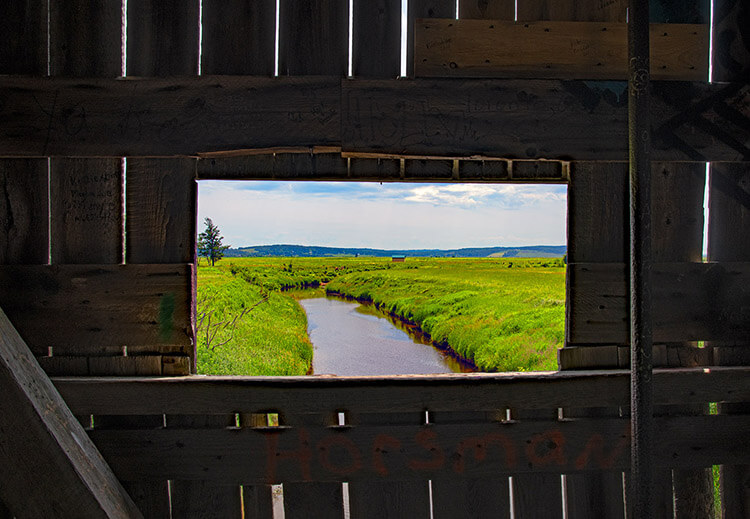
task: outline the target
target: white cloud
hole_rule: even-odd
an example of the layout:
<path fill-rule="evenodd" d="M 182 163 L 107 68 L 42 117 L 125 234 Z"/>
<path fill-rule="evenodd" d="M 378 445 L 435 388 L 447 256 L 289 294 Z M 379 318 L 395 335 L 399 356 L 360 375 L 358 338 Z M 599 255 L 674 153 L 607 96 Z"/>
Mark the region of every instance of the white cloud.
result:
<path fill-rule="evenodd" d="M 226 242 L 234 246 L 286 243 L 338 246 L 392 248 L 446 248 L 503 245 L 565 244 L 565 188 L 560 186 L 453 184 L 375 184 L 338 186 L 292 185 L 264 186 L 260 184 L 249 190 L 247 183 L 201 181 L 199 191 L 199 231 L 205 216 L 211 217 L 221 230 Z"/>

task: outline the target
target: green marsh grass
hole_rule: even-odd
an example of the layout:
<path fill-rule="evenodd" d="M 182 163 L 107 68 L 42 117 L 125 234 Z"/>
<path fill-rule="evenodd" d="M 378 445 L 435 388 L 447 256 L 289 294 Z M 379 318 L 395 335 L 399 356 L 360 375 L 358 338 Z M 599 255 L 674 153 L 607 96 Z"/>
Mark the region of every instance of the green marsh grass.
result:
<path fill-rule="evenodd" d="M 326 285 L 326 291 L 376 303 L 381 309 L 420 326 L 435 342 L 449 346 L 483 370 L 490 371 L 556 370 L 556 350 L 564 343 L 565 269 L 561 259 L 492 258 L 470 259 L 435 258 L 409 258 L 403 263 L 392 263 L 390 258 L 233 258 L 224 260 L 214 268 L 199 266 L 199 300 L 205 294 L 215 294 L 210 304 L 228 317 L 268 296 L 268 301 L 255 307 L 241 319 L 230 342 L 211 351 L 199 334 L 198 350 L 198 372 L 216 374 L 282 375 L 307 373 L 311 362 L 312 348 L 306 335 L 306 316 L 293 297 L 306 297 L 304 289 Z"/>
<path fill-rule="evenodd" d="M 450 347 L 485 371 L 532 371 L 557 369 L 556 351 L 564 342 L 565 276 L 562 261 L 553 259 L 427 259 L 412 258 L 406 263 L 384 271 L 361 272 L 338 277 L 327 285 L 327 290 L 358 299 L 371 301 L 384 310 L 416 324 L 436 342 Z"/>

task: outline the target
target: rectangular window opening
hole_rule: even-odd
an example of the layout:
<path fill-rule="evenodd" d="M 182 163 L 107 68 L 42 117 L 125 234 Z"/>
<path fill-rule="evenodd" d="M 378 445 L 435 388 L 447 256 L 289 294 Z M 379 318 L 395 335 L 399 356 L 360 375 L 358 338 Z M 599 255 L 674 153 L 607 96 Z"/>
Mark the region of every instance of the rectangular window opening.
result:
<path fill-rule="evenodd" d="M 564 342 L 567 185 L 561 182 L 548 184 L 271 181 L 200 180 L 199 185 L 198 220 L 199 246 L 196 324 L 199 374 L 228 375 L 376 375 L 427 374 L 484 371 L 533 371 L 557 369 L 557 351 Z M 406 160 L 394 163 L 396 177 L 441 164 Z M 456 161 L 445 161 L 446 175 L 455 175 Z M 516 179 L 528 165 L 509 168 Z M 211 261 L 211 239 L 219 253 Z"/>

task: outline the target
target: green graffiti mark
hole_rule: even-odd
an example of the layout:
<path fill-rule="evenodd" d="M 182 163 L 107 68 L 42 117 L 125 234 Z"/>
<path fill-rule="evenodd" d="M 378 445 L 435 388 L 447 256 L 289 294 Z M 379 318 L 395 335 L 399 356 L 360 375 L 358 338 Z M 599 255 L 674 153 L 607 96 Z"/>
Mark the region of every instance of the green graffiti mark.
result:
<path fill-rule="evenodd" d="M 163 295 L 160 302 L 159 315 L 160 338 L 164 341 L 170 341 L 174 327 L 173 324 L 173 319 L 175 307 L 175 297 L 173 293 L 168 293 Z"/>

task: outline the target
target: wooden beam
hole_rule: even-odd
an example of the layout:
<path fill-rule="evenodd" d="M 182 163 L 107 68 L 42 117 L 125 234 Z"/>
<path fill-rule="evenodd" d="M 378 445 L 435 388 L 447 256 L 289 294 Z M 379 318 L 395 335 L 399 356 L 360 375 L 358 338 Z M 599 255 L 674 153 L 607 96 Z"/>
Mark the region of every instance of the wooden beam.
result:
<path fill-rule="evenodd" d="M 279 79 L 227 76 L 205 78 L 167 78 L 132 80 L 7 79 L 0 82 L 1 111 L 5 137 L 0 140 L 5 155 L 146 156 L 190 155 L 201 152 L 277 146 L 304 146 L 336 144 L 340 141 L 339 111 L 340 107 L 340 80 L 336 78 L 289 78 Z"/>
<path fill-rule="evenodd" d="M 91 437 L 121 479 L 149 480 L 160 479 L 206 480 L 224 484 L 241 482 L 251 484 L 304 481 L 346 481 L 351 482 L 386 481 L 495 477 L 502 475 L 528 473 L 577 473 L 589 471 L 623 471 L 629 464 L 629 418 L 603 418 L 544 422 L 532 420 L 486 423 L 413 425 L 380 425 L 368 424 L 339 427 L 263 427 L 255 429 L 185 429 L 90 431 Z M 660 432 L 654 446 L 655 464 L 664 468 L 701 467 L 728 461 L 750 464 L 750 453 L 745 444 L 750 416 L 711 416 L 654 418 Z"/>
<path fill-rule="evenodd" d="M 0 401 L 0 454 L 0 499 L 18 518 L 27 517 L 134 518 L 142 516 L 64 402 L 2 310 L 0 310 L 0 391 L 4 397 Z"/>
<path fill-rule="evenodd" d="M 0 304 L 36 355 L 47 355 L 49 346 L 53 348 L 53 355 L 121 355 L 124 345 L 130 354 L 145 353 L 168 353 L 187 354 L 191 348 L 190 289 L 192 278 L 190 265 L 173 264 L 169 265 L 108 265 L 0 266 Z"/>
<path fill-rule="evenodd" d="M 322 77 L 291 78 L 207 77 L 193 78 L 165 78 L 136 80 L 0 78 L 0 147 L 2 156 L 169 156 L 281 146 L 340 146 L 344 152 L 463 156 L 482 155 L 506 158 L 533 158 L 591 160 L 623 160 L 627 159 L 625 84 L 545 80 L 344 80 Z M 746 84 L 721 84 L 654 82 L 652 99 L 654 160 L 725 161 L 750 161 L 750 138 L 744 126 L 750 115 L 750 87 Z"/>
<path fill-rule="evenodd" d="M 542 158 L 570 160 L 626 160 L 627 114 L 624 84 L 575 81 L 515 80 L 453 80 L 444 79 L 393 82 L 358 80 L 343 82 L 342 146 L 343 152 L 380 152 L 433 155 L 463 155 L 482 154 L 510 158 Z M 724 125 L 724 117 L 712 115 L 714 108 L 725 107 L 736 120 L 747 121 L 750 114 L 747 101 L 750 97 L 750 86 L 741 84 L 721 85 L 666 82 L 653 82 L 652 89 L 653 160 L 750 160 L 750 138 L 747 132 L 730 124 Z"/>
<path fill-rule="evenodd" d="M 750 301 L 749 283 L 750 263 L 659 263 L 652 266 L 654 329 L 654 341 L 665 342 L 712 340 L 733 340 L 747 335 L 750 331 L 750 316 L 746 310 Z M 628 344 L 627 268 L 621 263 L 570 264 L 568 271 L 570 278 L 568 342 L 574 344 Z"/>
<path fill-rule="evenodd" d="M 460 20 L 430 19 L 417 21 L 415 37 L 415 76 L 420 77 L 454 77 L 627 80 L 628 75 L 627 23 L 550 21 L 530 22 L 519 22 L 495 20 Z M 670 24 L 651 24 L 651 71 L 654 80 L 704 81 L 708 78 L 709 43 L 709 27 L 704 25 Z"/>
<path fill-rule="evenodd" d="M 466 402 L 471 402 L 473 411 L 491 411 L 507 407 L 525 408 L 626 406 L 629 399 L 629 371 L 598 371 L 590 372 L 512 373 L 445 375 L 437 376 L 339 377 L 210 377 L 203 376 L 155 378 L 55 378 L 54 382 L 75 414 L 169 414 L 256 413 L 279 412 L 296 414 L 354 410 L 361 412 L 405 412 L 428 409 L 435 412 L 465 410 Z M 656 404 L 720 402 L 741 402 L 750 400 L 750 368 L 712 368 L 655 370 Z"/>

